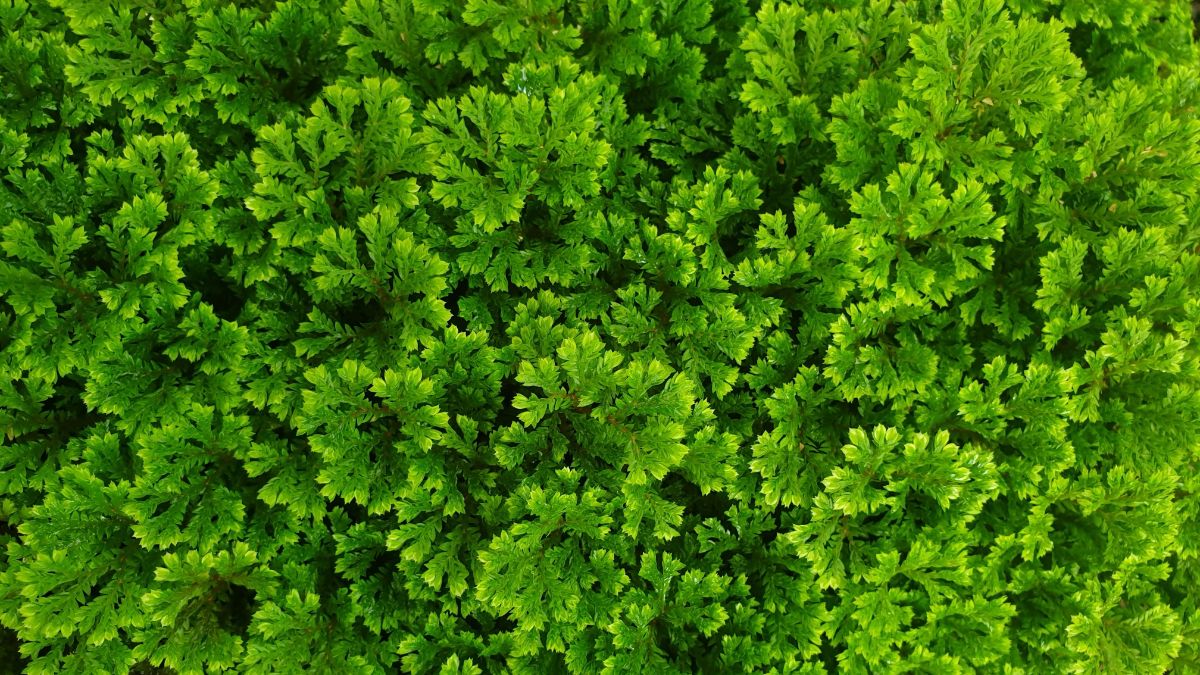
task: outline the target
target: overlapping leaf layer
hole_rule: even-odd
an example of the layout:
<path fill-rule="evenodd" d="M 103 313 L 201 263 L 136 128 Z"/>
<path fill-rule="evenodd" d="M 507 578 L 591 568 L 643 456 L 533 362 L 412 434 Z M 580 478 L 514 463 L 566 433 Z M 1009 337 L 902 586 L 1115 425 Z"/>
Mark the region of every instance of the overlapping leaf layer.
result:
<path fill-rule="evenodd" d="M 1188 1 L 1151 0 L 0 0 L 0 620 L 4 663 L 31 673 L 1027 673 L 1200 673 L 1200 61 Z"/>

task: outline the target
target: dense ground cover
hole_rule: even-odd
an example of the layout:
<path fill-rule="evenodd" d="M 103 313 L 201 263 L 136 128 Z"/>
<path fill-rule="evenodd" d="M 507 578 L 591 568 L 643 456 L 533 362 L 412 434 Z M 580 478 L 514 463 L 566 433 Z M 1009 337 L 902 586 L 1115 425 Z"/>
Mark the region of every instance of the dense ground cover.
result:
<path fill-rule="evenodd" d="M 376 673 L 393 672 L 1200 673 L 1200 61 L 1187 0 L 148 0 L 0 0 L 0 589 L 1 661 L 32 673 Z"/>

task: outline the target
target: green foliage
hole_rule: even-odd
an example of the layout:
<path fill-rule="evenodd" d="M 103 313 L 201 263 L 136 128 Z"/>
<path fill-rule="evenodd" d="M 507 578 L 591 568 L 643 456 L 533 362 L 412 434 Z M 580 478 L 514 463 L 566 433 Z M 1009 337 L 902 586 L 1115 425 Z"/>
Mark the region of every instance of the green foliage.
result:
<path fill-rule="evenodd" d="M 138 0 L 0 0 L 0 663 L 30 673 L 972 673 L 1200 673 L 1200 55 L 1188 3 L 1180 0 Z"/>

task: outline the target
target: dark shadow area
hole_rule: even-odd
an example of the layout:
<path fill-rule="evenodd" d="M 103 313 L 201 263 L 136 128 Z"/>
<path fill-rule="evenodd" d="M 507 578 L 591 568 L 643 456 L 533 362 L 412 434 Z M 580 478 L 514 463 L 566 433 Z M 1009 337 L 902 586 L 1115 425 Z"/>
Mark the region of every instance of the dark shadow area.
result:
<path fill-rule="evenodd" d="M 15 631 L 0 627 L 0 673 L 9 673 L 13 674 L 22 673 L 28 664 L 28 660 L 20 654 L 19 649 L 20 642 Z"/>
<path fill-rule="evenodd" d="M 250 290 L 238 287 L 220 272 L 226 268 L 221 252 L 214 247 L 208 250 L 207 255 L 191 257 L 182 263 L 186 283 L 189 289 L 198 293 L 203 301 L 210 305 L 217 316 L 224 321 L 236 321 L 241 312 Z"/>
<path fill-rule="evenodd" d="M 222 629 L 234 635 L 246 635 L 256 607 L 256 592 L 243 586 L 232 584 L 226 584 L 219 592 L 216 597 L 218 622 Z"/>

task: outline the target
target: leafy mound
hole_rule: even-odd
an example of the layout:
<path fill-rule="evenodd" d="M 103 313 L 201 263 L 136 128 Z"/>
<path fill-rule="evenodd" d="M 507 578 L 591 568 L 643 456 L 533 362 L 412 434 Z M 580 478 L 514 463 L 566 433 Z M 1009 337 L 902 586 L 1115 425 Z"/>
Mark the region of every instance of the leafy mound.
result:
<path fill-rule="evenodd" d="M 1200 668 L 1200 60 L 1188 3 L 1180 0 L 94 0 L 0 0 L 0 543 L 0 613 L 6 662 L 32 673 L 693 673 L 1187 673 Z"/>

